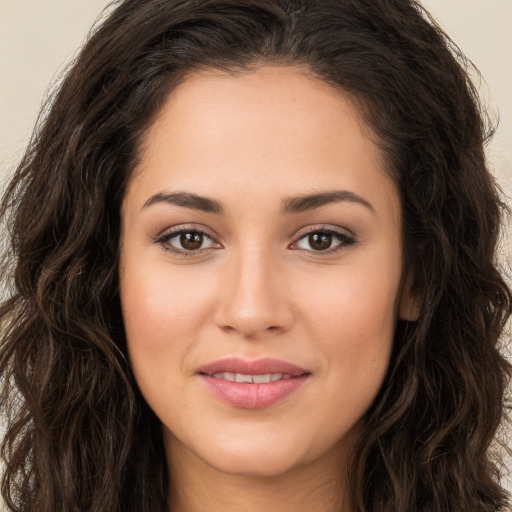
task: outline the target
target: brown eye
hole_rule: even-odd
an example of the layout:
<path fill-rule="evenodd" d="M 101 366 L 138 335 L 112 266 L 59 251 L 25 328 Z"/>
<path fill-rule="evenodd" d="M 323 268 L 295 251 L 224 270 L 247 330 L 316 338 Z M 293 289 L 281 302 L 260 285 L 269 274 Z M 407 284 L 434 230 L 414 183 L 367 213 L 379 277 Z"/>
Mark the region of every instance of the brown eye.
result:
<path fill-rule="evenodd" d="M 220 248 L 220 245 L 213 240 L 208 234 L 198 230 L 181 230 L 162 235 L 157 241 L 164 249 L 176 253 L 186 254 L 199 253 L 207 249 Z"/>
<path fill-rule="evenodd" d="M 319 232 L 308 235 L 308 242 L 311 249 L 318 251 L 326 250 L 330 248 L 332 243 L 333 236 L 329 233 L 317 233 Z"/>
<path fill-rule="evenodd" d="M 200 249 L 203 243 L 204 237 L 203 233 L 195 232 L 183 232 L 180 236 L 180 243 L 182 248 L 186 250 L 194 251 Z"/>
<path fill-rule="evenodd" d="M 313 252 L 324 253 L 328 254 L 355 244 L 356 242 L 355 238 L 345 233 L 332 230 L 314 230 L 302 236 L 298 241 L 293 244 L 293 248 Z"/>

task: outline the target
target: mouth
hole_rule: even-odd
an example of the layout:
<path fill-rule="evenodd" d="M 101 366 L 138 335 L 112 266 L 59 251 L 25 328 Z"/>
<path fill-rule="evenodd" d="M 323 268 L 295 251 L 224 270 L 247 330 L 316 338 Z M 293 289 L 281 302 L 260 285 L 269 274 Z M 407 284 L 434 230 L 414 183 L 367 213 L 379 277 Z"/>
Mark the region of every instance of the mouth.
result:
<path fill-rule="evenodd" d="M 220 379 L 224 379 L 231 382 L 254 384 L 260 384 L 274 382 L 281 380 L 286 380 L 292 378 L 292 376 L 288 374 L 281 373 L 251 374 L 236 373 L 226 372 L 221 372 L 219 373 L 215 373 L 209 376 L 211 377 Z"/>
<path fill-rule="evenodd" d="M 259 409 L 267 407 L 282 401 L 300 389 L 311 377 L 311 372 L 296 365 L 284 361 L 273 359 L 262 359 L 254 361 L 247 361 L 237 358 L 227 358 L 203 366 L 198 373 L 206 387 L 218 400 L 232 407 L 246 409 Z"/>
<path fill-rule="evenodd" d="M 231 357 L 218 360 L 205 365 L 199 369 L 199 373 L 211 376 L 227 375 L 228 380 L 232 380 L 232 375 L 235 375 L 256 377 L 266 375 L 274 376 L 276 380 L 280 380 L 275 377 L 277 375 L 296 377 L 310 372 L 306 369 L 292 363 L 282 360 L 266 358 L 250 361 L 235 357 Z"/>

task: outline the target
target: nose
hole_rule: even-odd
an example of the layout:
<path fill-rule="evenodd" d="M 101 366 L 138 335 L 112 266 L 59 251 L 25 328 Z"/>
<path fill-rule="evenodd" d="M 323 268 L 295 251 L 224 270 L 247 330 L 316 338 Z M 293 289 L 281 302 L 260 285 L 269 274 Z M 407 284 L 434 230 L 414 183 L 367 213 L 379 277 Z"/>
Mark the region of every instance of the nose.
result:
<path fill-rule="evenodd" d="M 215 315 L 215 321 L 220 328 L 227 332 L 236 333 L 246 339 L 257 339 L 288 331 L 293 323 L 293 308 L 289 299 L 282 270 L 272 256 L 262 251 L 257 254 L 253 253 L 245 256 L 233 257 L 230 261 L 226 261 L 226 269 L 221 278 L 221 291 Z"/>

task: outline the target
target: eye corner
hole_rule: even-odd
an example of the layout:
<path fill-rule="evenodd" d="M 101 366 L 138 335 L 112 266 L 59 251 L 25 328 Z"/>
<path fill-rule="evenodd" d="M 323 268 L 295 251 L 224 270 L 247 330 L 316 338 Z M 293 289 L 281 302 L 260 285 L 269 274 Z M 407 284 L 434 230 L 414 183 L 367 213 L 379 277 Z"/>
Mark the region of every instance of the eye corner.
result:
<path fill-rule="evenodd" d="M 288 246 L 290 250 L 296 250 L 319 256 L 330 255 L 346 249 L 357 244 L 357 240 L 354 234 L 350 231 L 346 229 L 323 226 L 314 226 L 299 231 L 293 242 Z M 302 241 L 309 245 L 309 247 L 301 246 Z M 316 243 L 316 247 L 312 246 Z"/>
<path fill-rule="evenodd" d="M 180 225 L 161 231 L 152 241 L 166 252 L 179 257 L 200 257 L 205 255 L 212 250 L 222 249 L 223 246 L 216 236 L 211 233 L 204 228 L 195 226 L 186 226 Z"/>

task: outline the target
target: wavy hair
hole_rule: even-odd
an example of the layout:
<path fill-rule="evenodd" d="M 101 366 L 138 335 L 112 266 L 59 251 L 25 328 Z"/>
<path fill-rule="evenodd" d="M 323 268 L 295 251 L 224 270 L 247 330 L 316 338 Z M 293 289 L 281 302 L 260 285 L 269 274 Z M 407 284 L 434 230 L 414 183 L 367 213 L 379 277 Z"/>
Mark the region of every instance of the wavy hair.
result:
<path fill-rule="evenodd" d="M 504 206 L 484 160 L 484 144 L 491 133 L 468 75 L 470 65 L 450 39 L 415 0 L 126 0 L 117 2 L 108 18 L 93 32 L 49 104 L 2 200 L 0 215 L 7 234 L 0 274 L 8 292 L 0 308 L 0 371 L 2 382 L 1 406 L 6 416 L 6 431 L 1 450 L 4 467 L 1 491 L 11 512 L 166 512 L 169 481 L 158 420 L 143 400 L 134 381 L 127 356 L 118 292 L 120 204 L 137 159 L 142 135 L 173 88 L 195 69 L 211 68 L 237 74 L 268 64 L 302 66 L 352 97 L 386 157 L 387 168 L 400 190 L 404 214 L 404 239 L 407 261 L 413 266 L 423 307 L 418 321 L 398 324 L 390 366 L 384 385 L 366 417 L 364 430 L 353 450 L 349 471 L 355 512 L 498 512 L 507 507 L 507 493 L 500 485 L 500 468 L 490 449 L 501 421 L 506 420 L 506 391 L 512 369 L 500 353 L 500 336 L 512 307 L 511 293 L 497 269 L 496 252 Z"/>

